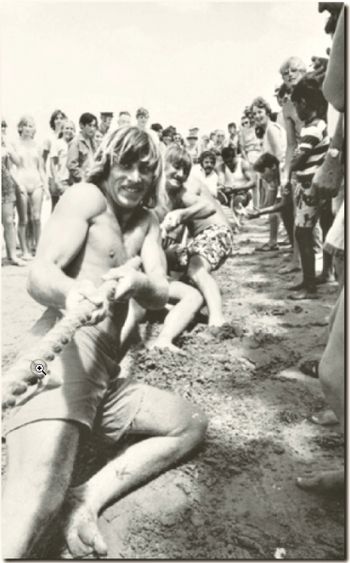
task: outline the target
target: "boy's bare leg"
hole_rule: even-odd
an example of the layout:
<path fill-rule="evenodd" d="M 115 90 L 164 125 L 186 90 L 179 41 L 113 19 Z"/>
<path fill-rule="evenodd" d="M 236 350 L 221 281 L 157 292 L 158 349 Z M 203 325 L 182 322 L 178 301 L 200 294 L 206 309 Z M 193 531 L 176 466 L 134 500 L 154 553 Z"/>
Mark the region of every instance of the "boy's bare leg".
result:
<path fill-rule="evenodd" d="M 190 258 L 190 260 L 187 274 L 193 281 L 203 295 L 209 311 L 209 326 L 222 326 L 225 322 L 225 318 L 222 309 L 222 300 L 219 288 L 215 280 L 210 273 L 210 266 L 206 259 L 199 255 L 195 255 Z"/>
<path fill-rule="evenodd" d="M 152 436 L 131 446 L 97 473 L 86 483 L 71 490 L 68 496 L 68 508 L 72 509 L 70 521 L 65 531 L 65 535 L 68 547 L 73 557 L 79 557 L 93 553 L 100 555 L 106 555 L 106 546 L 97 526 L 98 515 L 107 504 L 117 500 L 138 486 L 143 484 L 175 464 L 198 445 L 204 438 L 207 425 L 207 419 L 200 409 L 193 406 L 174 394 L 154 388 L 145 386 L 145 393 L 140 410 L 130 429 L 130 433 Z"/>
<path fill-rule="evenodd" d="M 29 558 L 32 550 L 59 509 L 64 499 L 70 480 L 78 444 L 79 430 L 76 424 L 59 420 L 44 420 L 28 424 L 9 433 L 7 438 L 8 450 L 8 469 L 2 504 L 2 520 L 3 524 L 2 539 L 2 553 L 5 559 L 18 559 Z"/>
<path fill-rule="evenodd" d="M 180 351 L 177 347 L 172 344 L 173 340 L 182 333 L 194 318 L 196 314 L 200 309 L 204 301 L 200 292 L 194 288 L 179 281 L 171 281 L 170 286 L 169 297 L 171 301 L 173 300 L 178 301 L 165 318 L 164 325 L 159 335 L 154 341 L 150 343 L 150 347 L 169 348 L 174 351 Z"/>
<path fill-rule="evenodd" d="M 339 422 L 342 432 L 344 428 L 344 377 L 345 373 L 344 358 L 344 290 L 343 288 L 336 305 L 337 309 L 335 318 L 326 347 L 321 359 L 319 367 L 319 378 L 327 401 L 334 412 Z M 298 478 L 297 482 L 300 487 L 311 490 L 329 490 L 338 488 L 344 485 L 344 469 L 336 469 L 336 470 L 320 472 L 310 477 Z"/>

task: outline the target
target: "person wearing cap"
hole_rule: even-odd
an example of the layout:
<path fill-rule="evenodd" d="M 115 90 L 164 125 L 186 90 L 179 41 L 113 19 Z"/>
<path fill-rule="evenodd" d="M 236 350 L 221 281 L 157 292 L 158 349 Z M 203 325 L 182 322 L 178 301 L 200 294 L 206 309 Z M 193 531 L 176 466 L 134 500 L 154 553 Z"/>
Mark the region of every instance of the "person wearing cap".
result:
<path fill-rule="evenodd" d="M 113 116 L 113 112 L 101 112 L 100 115 L 100 121 L 99 130 L 102 134 L 103 136 L 107 133 L 110 128 L 112 122 Z"/>
<path fill-rule="evenodd" d="M 190 155 L 192 159 L 193 164 L 199 163 L 198 162 L 199 155 L 198 138 L 198 134 L 196 133 L 192 130 L 190 130 L 188 135 L 186 139 L 187 139 L 187 150 Z"/>
<path fill-rule="evenodd" d="M 136 113 L 137 127 L 142 130 L 147 132 L 152 138 L 152 139 L 158 148 L 159 148 L 160 143 L 160 139 L 158 133 L 153 130 L 147 127 L 150 115 L 148 110 L 143 107 L 139 107 Z"/>
<path fill-rule="evenodd" d="M 148 121 L 149 121 L 149 111 L 145 108 L 141 107 L 137 109 L 136 115 L 137 125 L 140 129 L 145 130 L 146 130 Z"/>

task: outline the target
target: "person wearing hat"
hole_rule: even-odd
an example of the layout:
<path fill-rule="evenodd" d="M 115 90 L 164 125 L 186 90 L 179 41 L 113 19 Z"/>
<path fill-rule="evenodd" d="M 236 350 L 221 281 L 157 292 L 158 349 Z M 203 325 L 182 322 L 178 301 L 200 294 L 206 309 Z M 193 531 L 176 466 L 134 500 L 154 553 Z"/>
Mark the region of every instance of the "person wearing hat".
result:
<path fill-rule="evenodd" d="M 149 111 L 145 108 L 141 107 L 137 110 L 136 115 L 137 125 L 140 129 L 145 130 L 146 130 L 148 121 L 150 116 Z"/>
<path fill-rule="evenodd" d="M 100 121 L 99 130 L 102 134 L 104 137 L 110 128 L 112 122 L 113 116 L 113 112 L 101 112 L 100 115 Z"/>
<path fill-rule="evenodd" d="M 193 129 L 191 130 L 190 128 L 187 138 L 187 150 L 191 157 L 194 164 L 198 162 L 199 155 L 198 140 L 198 133 L 195 133 Z"/>

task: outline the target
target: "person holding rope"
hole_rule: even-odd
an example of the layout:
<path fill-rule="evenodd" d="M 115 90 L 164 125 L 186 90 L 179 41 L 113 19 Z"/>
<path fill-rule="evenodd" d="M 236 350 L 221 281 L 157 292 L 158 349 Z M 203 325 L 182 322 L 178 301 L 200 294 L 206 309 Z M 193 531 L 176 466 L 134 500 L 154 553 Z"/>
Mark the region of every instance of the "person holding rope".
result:
<path fill-rule="evenodd" d="M 162 308 L 168 300 L 168 286 L 158 224 L 149 208 L 156 205 L 162 168 L 160 154 L 148 133 L 134 126 L 110 132 L 99 149 L 89 179 L 63 194 L 48 222 L 29 275 L 28 290 L 32 297 L 47 308 L 30 333 L 28 348 L 34 360 L 40 343 L 59 319 L 81 311 L 82 304 L 95 304 L 95 310 L 86 315 L 85 325 L 77 331 L 70 342 L 63 338 L 64 348 L 49 364 L 49 369 L 39 385 L 31 387 L 32 393 L 19 400 L 7 427 L 8 469 L 3 501 L 3 557 L 13 559 L 28 558 L 45 534 L 46 528 L 61 508 L 69 517 L 63 530 L 70 557 L 107 556 L 107 547 L 98 529 L 98 516 L 107 504 L 115 501 L 176 463 L 195 448 L 204 438 L 207 420 L 201 410 L 171 393 L 118 377 L 120 358 L 120 334 L 128 312 L 128 301 L 131 297 L 145 308 Z M 83 484 L 69 489 L 80 433 L 93 429 L 110 442 L 115 444 L 126 432 L 147 438 L 132 445 Z M 97 289 L 103 280 L 117 282 L 112 301 Z M 142 264 L 143 272 L 137 269 L 137 259 Z"/>

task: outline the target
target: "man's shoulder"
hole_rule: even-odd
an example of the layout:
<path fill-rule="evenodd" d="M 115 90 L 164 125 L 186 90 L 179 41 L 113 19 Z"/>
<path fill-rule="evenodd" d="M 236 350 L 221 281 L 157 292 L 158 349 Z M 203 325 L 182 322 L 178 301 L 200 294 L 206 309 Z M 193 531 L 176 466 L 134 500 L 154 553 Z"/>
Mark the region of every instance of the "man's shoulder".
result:
<path fill-rule="evenodd" d="M 66 211 L 72 211 L 75 213 L 80 213 L 88 218 L 92 218 L 95 216 L 100 214 L 106 210 L 107 206 L 107 200 L 101 189 L 94 184 L 87 182 L 81 182 L 67 189 L 61 199 Z"/>

